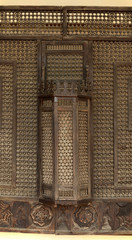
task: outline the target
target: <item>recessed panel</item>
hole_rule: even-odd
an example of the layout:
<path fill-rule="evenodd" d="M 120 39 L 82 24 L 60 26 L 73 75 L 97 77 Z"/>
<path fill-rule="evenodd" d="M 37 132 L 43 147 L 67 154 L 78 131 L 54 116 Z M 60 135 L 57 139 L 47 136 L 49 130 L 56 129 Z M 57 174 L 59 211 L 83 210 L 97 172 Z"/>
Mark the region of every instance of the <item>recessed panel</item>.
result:
<path fill-rule="evenodd" d="M 16 111 L 16 80 L 17 82 L 16 75 L 16 64 L 11 62 L 5 61 L 0 61 L 0 77 L 1 75 L 0 82 L 0 173 L 1 171 L 0 178 L 0 187 L 2 188 L 15 186 L 16 182 L 16 116 L 17 118 Z"/>
<path fill-rule="evenodd" d="M 93 46 L 93 196 L 96 198 L 132 198 L 131 181 L 131 131 L 129 131 L 128 110 L 128 84 L 131 74 L 131 68 L 129 64 L 132 60 L 132 42 L 106 41 L 94 41 Z M 114 66 L 117 62 L 121 62 L 121 66 L 119 65 L 115 74 Z M 117 177 L 118 179 L 118 185 L 122 186 L 121 189 L 117 189 L 115 183 Z M 114 81 L 117 81 L 117 89 L 115 89 Z M 115 145 L 115 141 L 117 141 L 116 147 Z"/>
<path fill-rule="evenodd" d="M 115 165 L 114 172 L 115 176 L 114 180 L 115 186 L 118 189 L 122 189 L 131 188 L 132 190 L 132 179 L 131 175 L 132 163 L 131 158 L 132 160 L 132 153 L 131 149 L 132 143 L 132 134 L 130 126 L 131 126 L 131 82 L 130 80 L 132 76 L 132 63 L 127 62 L 125 63 L 120 63 L 114 64 L 114 107 L 115 105 L 114 114 L 115 118 L 114 131 L 114 141 L 115 139 L 114 146 L 114 157 Z"/>
<path fill-rule="evenodd" d="M 1 155 L 0 160 L 1 158 L 0 191 L 0 195 L 4 196 L 13 197 L 37 197 L 37 110 L 37 47 L 37 41 L 5 40 L 0 40 L 0 57 L 1 61 L 0 68 L 0 77 L 2 74 L 2 117 L 0 133 L 0 143 L 1 149 L 0 153 Z M 13 64 L 4 64 L 7 62 L 16 62 L 16 69 L 14 69 Z M 12 183 L 12 174 L 15 179 L 15 187 Z M 1 186 L 9 184 L 11 186 L 7 188 Z M 15 71 L 16 77 L 15 79 L 14 72 Z M 12 166 L 12 162 L 16 163 Z M 17 100 L 16 97 L 16 92 L 17 94 Z"/>

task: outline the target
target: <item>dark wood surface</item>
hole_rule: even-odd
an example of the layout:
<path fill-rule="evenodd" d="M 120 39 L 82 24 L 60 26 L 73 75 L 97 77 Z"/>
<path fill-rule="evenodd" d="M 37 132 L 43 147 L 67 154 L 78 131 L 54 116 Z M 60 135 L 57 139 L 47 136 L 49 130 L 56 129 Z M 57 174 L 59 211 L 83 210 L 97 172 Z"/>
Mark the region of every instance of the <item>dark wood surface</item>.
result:
<path fill-rule="evenodd" d="M 107 234 L 120 235 L 132 234 L 132 184 L 131 173 L 132 169 L 131 158 L 132 151 L 131 142 L 131 88 L 132 74 L 131 70 L 132 62 L 132 7 L 95 7 L 19 6 L 0 6 L 0 69 L 3 64 L 7 70 L 0 72 L 0 140 L 7 138 L 12 149 L 8 149 L 4 141 L 0 151 L 0 231 L 8 231 L 65 234 Z M 69 144 L 60 152 L 59 145 L 59 113 L 64 113 L 62 120 L 67 119 L 63 123 L 66 130 L 65 135 L 72 146 L 73 150 L 72 164 L 67 165 L 68 158 L 64 151 L 65 158 L 63 162 L 59 160 L 59 153 L 66 149 L 68 154 Z M 43 112 L 53 117 L 46 120 L 51 124 L 52 141 L 43 137 Z M 12 116 L 7 104 L 3 115 L 4 90 L 9 88 L 9 99 L 13 97 Z M 46 151 L 47 156 L 52 150 L 53 158 L 52 164 L 47 158 L 45 166 L 43 152 L 45 146 L 53 148 Z M 12 175 L 11 185 L 6 186 L 3 171 L 3 165 L 5 174 Z M 13 89 L 10 85 L 11 79 L 11 72 L 6 68 L 7 64 L 13 66 Z M 7 156 L 5 161 L 9 160 L 7 167 L 9 174 L 6 171 L 3 160 L 3 156 Z M 44 106 L 43 102 L 51 99 L 52 106 Z M 83 139 L 80 133 L 88 131 L 87 138 Z M 71 139 L 67 133 L 70 129 L 70 123 L 73 131 Z M 13 130 L 13 139 L 8 139 L 8 133 Z M 80 118 L 83 124 L 79 125 L 79 112 L 83 113 Z M 49 198 L 44 196 L 44 191 L 51 194 Z M 12 119 L 12 129 L 7 124 Z M 6 128 L 2 126 L 3 121 L 7 122 Z M 79 155 L 80 145 L 84 151 Z M 84 106 L 84 101 L 88 101 L 88 105 Z M 9 169 L 10 156 L 12 164 Z M 71 106 L 67 104 L 71 98 Z M 70 168 L 68 175 L 64 173 Z M 46 131 L 47 138 L 51 136 Z M 122 129 L 123 135 L 118 134 Z M 47 179 L 47 183 L 44 177 L 45 172 Z M 85 158 L 88 150 L 87 162 Z M 84 162 L 81 166 L 80 159 Z M 48 169 L 44 172 L 44 166 Z M 50 181 L 52 173 L 52 184 Z M 9 79 L 5 78 L 6 73 Z M 86 142 L 87 147 L 83 148 Z M 119 109 L 122 104 L 123 108 Z"/>

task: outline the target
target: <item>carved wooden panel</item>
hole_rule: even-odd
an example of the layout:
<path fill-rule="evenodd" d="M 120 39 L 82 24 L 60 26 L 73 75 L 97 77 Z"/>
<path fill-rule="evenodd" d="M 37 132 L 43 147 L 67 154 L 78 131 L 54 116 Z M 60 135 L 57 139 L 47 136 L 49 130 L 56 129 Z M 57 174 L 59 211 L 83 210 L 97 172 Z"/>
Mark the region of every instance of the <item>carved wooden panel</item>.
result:
<path fill-rule="evenodd" d="M 12 231 L 69 234 L 132 234 L 132 183 L 131 172 L 132 165 L 131 161 L 132 149 L 132 8 L 80 7 L 8 7 L 0 6 L 0 13 L 0 231 Z"/>

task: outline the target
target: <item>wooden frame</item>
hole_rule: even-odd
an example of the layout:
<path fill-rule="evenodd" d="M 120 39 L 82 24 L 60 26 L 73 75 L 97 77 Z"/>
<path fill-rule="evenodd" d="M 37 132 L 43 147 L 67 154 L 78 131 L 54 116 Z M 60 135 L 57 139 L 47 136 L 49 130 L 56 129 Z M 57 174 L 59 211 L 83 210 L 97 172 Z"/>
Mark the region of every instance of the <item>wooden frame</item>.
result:
<path fill-rule="evenodd" d="M 118 149 L 117 136 L 118 132 L 117 115 L 117 67 L 128 64 L 132 66 L 131 62 L 125 62 L 124 58 L 117 60 L 111 60 L 114 87 L 113 104 L 114 119 L 113 124 L 114 140 L 112 144 L 114 151 L 113 167 L 112 184 L 112 193 L 109 194 L 109 190 L 105 193 L 105 183 L 103 174 L 101 180 L 104 184 L 102 185 L 101 194 L 96 194 L 94 175 L 95 160 L 94 153 L 95 149 L 94 142 L 94 135 L 96 130 L 93 124 L 95 120 L 94 112 L 96 107 L 94 101 L 95 97 L 93 91 L 95 84 L 95 63 L 98 57 L 95 53 L 94 44 L 96 41 L 97 53 L 99 52 L 98 45 L 100 43 L 112 42 L 117 43 L 132 43 L 132 8 L 126 7 L 82 7 L 30 6 L 0 6 L 0 41 L 6 42 L 13 41 L 16 43 L 22 41 L 28 42 L 29 41 L 36 43 L 37 54 L 35 60 L 37 64 L 35 70 L 37 74 L 36 79 L 38 102 L 38 107 L 36 121 L 38 126 L 37 139 L 37 157 L 36 161 L 37 167 L 36 173 L 37 191 L 36 196 L 26 197 L 10 196 L 1 195 L 0 200 L 0 231 L 12 231 L 69 234 L 132 234 L 132 227 L 131 223 L 132 215 L 132 207 L 131 184 L 119 184 L 118 171 Z M 84 49 L 80 51 L 84 58 L 83 71 L 83 77 L 90 93 L 90 102 L 88 112 L 90 112 L 89 124 L 90 132 L 89 153 L 91 160 L 89 163 L 89 198 L 74 202 L 72 199 L 66 205 L 66 201 L 62 201 L 55 202 L 53 199 L 49 201 L 45 201 L 42 196 L 42 171 L 41 167 L 42 155 L 42 125 L 41 121 L 42 101 L 46 84 L 47 73 L 46 69 L 47 65 L 46 58 L 47 51 L 46 44 L 52 45 L 61 44 L 67 45 L 78 44 L 84 45 Z M 0 64 L 7 63 L 13 65 L 14 71 L 14 81 L 13 96 L 14 100 L 13 111 L 13 125 L 14 135 L 12 143 L 13 145 L 13 171 L 12 186 L 4 186 L 8 192 L 9 187 L 15 188 L 16 178 L 16 162 L 17 164 L 16 153 L 17 123 L 17 78 L 19 63 L 15 59 L 15 54 L 7 61 L 5 48 L 2 49 L 4 53 L 1 57 Z M 77 186 L 78 184 L 78 169 L 75 163 L 75 158 L 78 154 L 78 146 L 74 140 L 74 173 L 77 173 L 75 180 L 75 186 L 76 197 L 78 194 Z M 128 125 L 129 132 L 131 132 L 130 101 L 130 88 L 131 78 L 129 75 L 128 84 L 128 116 L 129 120 Z M 2 125 L 2 100 L 1 95 L 3 87 L 3 77 L 0 76 L 0 132 Z M 58 180 L 57 175 L 58 165 L 53 164 L 54 181 L 52 189 L 57 199 L 57 194 L 55 190 L 55 186 Z M 57 125 L 54 129 L 54 146 L 55 156 L 57 156 Z M 57 122 L 57 95 L 54 102 L 54 126 Z M 74 124 L 74 139 L 78 138 L 78 127 Z M 74 103 L 73 116 L 77 117 L 76 103 Z M 99 101 L 103 100 L 103 94 L 100 93 Z M 103 161 L 97 165 L 102 164 L 102 172 L 103 170 Z M 98 92 L 102 92 L 99 87 Z M 58 50 L 54 51 L 57 55 Z M 79 52 L 76 49 L 75 53 Z"/>

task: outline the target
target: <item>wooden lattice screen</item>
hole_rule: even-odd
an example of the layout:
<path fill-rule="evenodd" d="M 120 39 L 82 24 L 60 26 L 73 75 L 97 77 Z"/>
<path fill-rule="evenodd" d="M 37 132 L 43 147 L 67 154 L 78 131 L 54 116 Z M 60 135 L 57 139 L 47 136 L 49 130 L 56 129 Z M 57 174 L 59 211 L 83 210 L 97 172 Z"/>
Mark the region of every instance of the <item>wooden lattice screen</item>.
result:
<path fill-rule="evenodd" d="M 0 6 L 0 231 L 13 231 L 51 233 L 94 234 L 132 234 L 132 108 L 132 8 L 66 7 L 1 7 Z"/>

